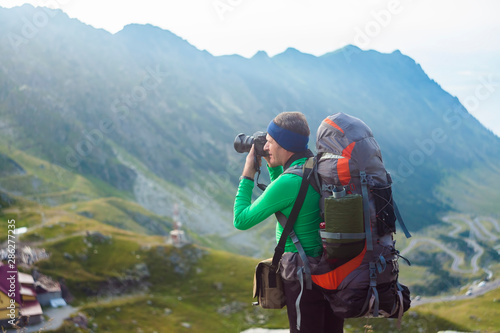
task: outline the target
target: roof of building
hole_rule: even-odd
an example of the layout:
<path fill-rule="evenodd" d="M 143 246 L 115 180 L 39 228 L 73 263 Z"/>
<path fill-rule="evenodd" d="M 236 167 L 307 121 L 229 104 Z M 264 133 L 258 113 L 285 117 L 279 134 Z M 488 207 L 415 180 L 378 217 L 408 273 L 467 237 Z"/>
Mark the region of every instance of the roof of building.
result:
<path fill-rule="evenodd" d="M 42 308 L 38 301 L 34 301 L 25 302 L 20 310 L 20 314 L 23 316 L 31 316 L 42 315 L 43 313 Z"/>
<path fill-rule="evenodd" d="M 35 287 L 37 288 L 37 293 L 42 294 L 42 293 L 51 292 L 60 292 L 61 290 L 60 284 L 49 277 L 45 275 L 40 274 L 35 283 Z"/>
<path fill-rule="evenodd" d="M 20 289 L 20 292 L 23 298 L 23 301 L 25 296 L 31 296 L 36 297 L 36 292 L 33 286 L 24 286 L 22 285 Z"/>
<path fill-rule="evenodd" d="M 33 284 L 35 283 L 35 279 L 32 278 L 34 277 L 30 275 L 32 274 L 28 274 L 19 272 L 19 283 L 22 284 Z"/>

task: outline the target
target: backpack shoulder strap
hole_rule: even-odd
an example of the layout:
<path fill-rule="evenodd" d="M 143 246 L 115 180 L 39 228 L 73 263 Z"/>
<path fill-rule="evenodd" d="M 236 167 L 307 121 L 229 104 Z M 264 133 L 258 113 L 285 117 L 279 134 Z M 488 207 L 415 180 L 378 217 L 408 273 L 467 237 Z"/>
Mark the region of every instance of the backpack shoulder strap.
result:
<path fill-rule="evenodd" d="M 282 173 L 285 174 L 293 174 L 302 177 L 303 175 L 303 169 L 304 165 L 296 165 L 287 169 Z"/>
<path fill-rule="evenodd" d="M 289 173 L 290 174 L 294 174 L 302 177 L 304 173 L 305 169 L 310 169 L 309 175 L 307 176 L 309 184 L 319 193 L 321 193 L 320 188 L 320 182 L 317 171 L 317 156 L 308 158 L 304 165 L 297 165 L 290 167 L 283 172 L 285 174 Z"/>
<path fill-rule="evenodd" d="M 304 172 L 301 183 L 298 195 L 292 208 L 292 210 L 284 227 L 282 234 L 278 243 L 275 249 L 275 252 L 273 257 L 272 264 L 277 270 L 278 264 L 284 252 L 286 240 L 287 238 L 293 230 L 293 227 L 304 202 L 307 190 L 309 184 L 307 180 L 311 170 L 304 165 Z"/>

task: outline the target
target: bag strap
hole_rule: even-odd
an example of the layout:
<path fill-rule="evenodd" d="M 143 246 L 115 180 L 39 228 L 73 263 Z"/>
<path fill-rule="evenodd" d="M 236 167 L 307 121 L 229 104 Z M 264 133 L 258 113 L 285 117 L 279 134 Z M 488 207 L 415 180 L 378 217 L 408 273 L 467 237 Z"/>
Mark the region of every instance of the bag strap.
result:
<path fill-rule="evenodd" d="M 308 179 L 312 169 L 308 167 L 307 161 L 303 168 L 303 175 L 298 195 L 292 208 L 292 210 L 288 218 L 283 227 L 283 231 L 276 247 L 274 255 L 272 260 L 272 264 L 274 268 L 278 269 L 279 263 L 284 252 L 287 238 L 293 230 L 293 227 L 304 202 L 308 187 L 309 184 Z M 277 214 L 278 221 L 280 219 Z"/>
<path fill-rule="evenodd" d="M 404 233 L 406 237 L 407 238 L 408 238 L 412 237 L 405 224 L 398 208 L 394 199 L 393 197 L 393 205 L 396 216 L 400 226 Z"/>
<path fill-rule="evenodd" d="M 394 199 L 394 196 L 392 199 L 392 202 L 395 214 L 398 222 L 406 237 L 406 238 L 410 238 L 412 236 L 408 230 L 406 226 Z M 392 186 L 393 180 L 392 182 L 392 178 L 389 172 L 386 173 L 388 183 Z"/>
<path fill-rule="evenodd" d="M 298 238 L 293 230 L 292 230 L 289 235 L 297 249 L 297 251 L 304 265 L 304 272 L 306 275 L 306 289 L 312 289 L 312 284 L 311 271 L 308 259 L 306 254 Z M 287 222 L 286 216 L 282 212 L 278 212 L 275 214 L 278 219 L 279 223 L 284 227 Z"/>

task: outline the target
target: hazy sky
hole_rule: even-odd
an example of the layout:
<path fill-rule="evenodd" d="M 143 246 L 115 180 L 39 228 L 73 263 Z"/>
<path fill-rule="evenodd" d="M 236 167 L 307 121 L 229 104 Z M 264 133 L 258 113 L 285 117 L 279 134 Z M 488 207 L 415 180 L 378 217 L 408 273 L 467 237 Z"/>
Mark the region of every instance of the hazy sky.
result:
<path fill-rule="evenodd" d="M 12 7 L 28 2 L 36 6 L 44 6 L 61 9 L 69 15 L 95 27 L 114 33 L 130 23 L 149 23 L 171 31 L 200 49 L 205 49 L 214 55 L 235 54 L 250 57 L 261 49 L 272 56 L 282 52 L 290 46 L 306 53 L 321 55 L 352 43 L 363 49 L 374 49 L 381 52 L 391 52 L 398 49 L 421 65 L 426 73 L 447 91 L 458 98 L 484 125 L 500 136 L 500 0 L 358 0 L 354 1 L 318 0 L 185 0 L 181 1 L 163 0 L 120 1 L 116 0 L 0 0 L 0 7 Z"/>

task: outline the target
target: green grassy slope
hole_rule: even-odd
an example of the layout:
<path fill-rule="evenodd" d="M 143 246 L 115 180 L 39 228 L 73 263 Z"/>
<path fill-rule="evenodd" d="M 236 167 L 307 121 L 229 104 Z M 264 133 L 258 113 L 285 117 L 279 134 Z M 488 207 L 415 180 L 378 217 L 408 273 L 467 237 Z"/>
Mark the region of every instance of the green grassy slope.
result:
<path fill-rule="evenodd" d="M 7 191 L 13 192 L 30 200 L 44 204 L 53 206 L 76 201 L 102 197 L 113 196 L 120 198 L 130 199 L 131 195 L 123 191 L 119 191 L 108 184 L 92 177 L 85 177 L 42 159 L 4 144 L 0 144 L 0 167 L 3 171 L 0 175 L 0 186 Z M 13 162 L 17 165 L 16 169 L 8 168 Z"/>
<path fill-rule="evenodd" d="M 500 332 L 500 316 L 498 316 L 500 309 L 500 289 L 495 290 L 487 293 L 470 299 L 460 301 L 436 303 L 421 305 L 415 309 L 424 316 L 432 316 L 444 318 L 452 318 L 454 323 L 459 326 L 465 331 L 489 333 Z"/>
<path fill-rule="evenodd" d="M 450 206 L 458 211 L 483 215 L 488 215 L 499 216 L 498 202 L 500 202 L 500 179 L 498 176 L 500 169 L 498 165 L 488 164 L 490 165 L 476 165 L 475 167 L 456 173 L 452 173 L 444 179 L 437 189 L 438 196 L 444 201 L 449 202 Z"/>

